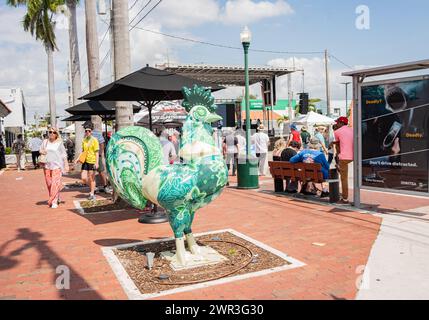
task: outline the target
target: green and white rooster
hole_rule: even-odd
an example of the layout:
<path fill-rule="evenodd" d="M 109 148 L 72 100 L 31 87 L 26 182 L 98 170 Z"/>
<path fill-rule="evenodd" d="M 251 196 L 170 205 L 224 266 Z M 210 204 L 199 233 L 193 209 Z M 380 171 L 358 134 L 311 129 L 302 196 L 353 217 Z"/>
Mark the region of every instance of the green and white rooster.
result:
<path fill-rule="evenodd" d="M 184 100 L 182 105 L 189 112 L 182 129 L 179 156 L 183 159 L 183 163 L 170 165 L 163 165 L 163 151 L 158 138 L 150 131 L 144 128 L 135 126 L 125 128 L 114 134 L 107 147 L 107 167 L 109 176 L 116 191 L 124 199 L 136 208 L 143 209 L 149 200 L 165 209 L 176 240 L 176 259 L 182 265 L 186 265 L 186 251 L 184 241 L 186 236 L 189 250 L 194 254 L 198 254 L 200 250 L 193 236 L 191 227 L 196 210 L 206 205 L 219 196 L 227 182 L 227 169 L 221 151 L 215 145 L 211 123 L 220 120 L 220 116 L 214 113 L 215 109 L 214 99 L 210 92 L 201 87 L 195 86 L 191 88 L 183 88 Z"/>

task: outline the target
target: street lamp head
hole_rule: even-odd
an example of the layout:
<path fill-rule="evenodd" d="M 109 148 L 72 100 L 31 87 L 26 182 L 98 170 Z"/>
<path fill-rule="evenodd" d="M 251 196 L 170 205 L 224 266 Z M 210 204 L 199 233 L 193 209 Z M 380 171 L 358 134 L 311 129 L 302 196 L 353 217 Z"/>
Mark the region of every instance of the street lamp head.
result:
<path fill-rule="evenodd" d="M 245 26 L 243 30 L 240 34 L 240 38 L 242 43 L 250 43 L 251 41 L 251 33 L 247 26 Z"/>

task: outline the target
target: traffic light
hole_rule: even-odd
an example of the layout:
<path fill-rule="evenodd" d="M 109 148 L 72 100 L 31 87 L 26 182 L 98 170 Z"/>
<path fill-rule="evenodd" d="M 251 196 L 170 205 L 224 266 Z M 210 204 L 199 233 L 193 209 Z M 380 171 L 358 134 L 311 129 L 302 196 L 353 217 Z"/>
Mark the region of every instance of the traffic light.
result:
<path fill-rule="evenodd" d="M 299 93 L 299 113 L 302 114 L 306 114 L 308 113 L 309 105 L 309 100 L 308 93 Z"/>

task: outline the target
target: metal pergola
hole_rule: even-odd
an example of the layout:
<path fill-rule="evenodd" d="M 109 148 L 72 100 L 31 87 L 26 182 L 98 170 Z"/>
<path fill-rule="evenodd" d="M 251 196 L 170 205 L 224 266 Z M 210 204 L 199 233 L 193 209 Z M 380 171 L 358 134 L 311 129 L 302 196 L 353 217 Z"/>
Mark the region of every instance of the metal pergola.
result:
<path fill-rule="evenodd" d="M 353 85 L 353 123 L 354 145 L 353 175 L 353 189 L 354 193 L 353 198 L 354 202 L 353 205 L 359 208 L 361 204 L 360 197 L 360 190 L 362 187 L 362 169 L 361 165 L 362 161 L 362 140 L 361 113 L 361 99 L 360 90 L 364 80 L 370 77 L 414 71 L 425 69 L 429 69 L 429 59 L 378 67 L 347 72 L 342 73 L 343 76 L 351 76 Z"/>
<path fill-rule="evenodd" d="M 227 87 L 236 86 L 245 86 L 245 70 L 243 66 L 212 65 L 196 64 L 177 65 L 163 64 L 155 67 L 171 72 L 210 83 L 214 85 L 218 85 Z M 266 80 L 269 81 L 271 90 L 269 94 L 271 98 L 271 104 L 266 106 L 267 109 L 263 112 L 264 116 L 264 120 L 268 120 L 268 130 L 270 130 L 270 113 L 273 118 L 272 111 L 276 89 L 276 83 L 275 79 L 280 76 L 281 76 L 290 74 L 298 70 L 285 68 L 262 66 L 258 67 L 248 67 L 249 79 L 249 86 Z M 241 119 L 241 111 L 240 113 L 240 121 Z"/>
<path fill-rule="evenodd" d="M 181 75 L 207 82 L 224 86 L 244 86 L 244 67 L 240 66 L 228 66 L 206 65 L 197 64 L 181 65 L 158 65 L 155 67 Z M 251 85 L 262 81 L 263 80 L 270 80 L 275 77 L 282 76 L 296 71 L 294 70 L 285 68 L 265 67 L 249 67 L 249 84 Z"/>

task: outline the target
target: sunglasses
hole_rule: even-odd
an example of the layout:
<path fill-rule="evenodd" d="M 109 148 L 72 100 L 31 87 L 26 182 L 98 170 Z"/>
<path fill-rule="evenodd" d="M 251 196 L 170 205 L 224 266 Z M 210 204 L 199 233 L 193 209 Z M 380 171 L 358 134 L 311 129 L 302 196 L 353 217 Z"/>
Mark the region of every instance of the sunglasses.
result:
<path fill-rule="evenodd" d="M 91 132 L 93 130 L 89 129 L 85 129 L 85 132 Z"/>
<path fill-rule="evenodd" d="M 48 131 L 49 134 L 57 134 L 57 132 L 53 131 Z"/>

